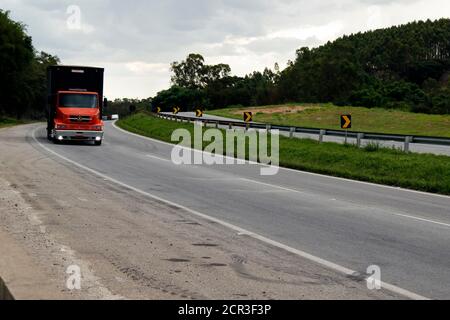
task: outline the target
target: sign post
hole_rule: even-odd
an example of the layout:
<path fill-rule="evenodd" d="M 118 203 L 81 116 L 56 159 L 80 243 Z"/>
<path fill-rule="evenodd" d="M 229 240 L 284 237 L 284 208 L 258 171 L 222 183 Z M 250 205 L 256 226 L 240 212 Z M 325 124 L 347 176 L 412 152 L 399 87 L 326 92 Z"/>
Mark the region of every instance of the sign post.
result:
<path fill-rule="evenodd" d="M 203 111 L 202 109 L 196 109 L 196 117 L 200 117 L 199 118 L 203 117 L 204 112 Z"/>
<path fill-rule="evenodd" d="M 244 112 L 244 122 L 249 123 L 253 121 L 253 113 L 251 112 Z"/>
<path fill-rule="evenodd" d="M 348 129 L 351 129 L 352 127 L 352 116 L 350 115 L 341 115 L 341 128 L 346 130 L 345 139 L 345 144 L 347 144 L 348 140 Z"/>
<path fill-rule="evenodd" d="M 178 107 L 174 107 L 173 110 L 173 114 L 176 115 L 180 112 L 181 109 Z"/>

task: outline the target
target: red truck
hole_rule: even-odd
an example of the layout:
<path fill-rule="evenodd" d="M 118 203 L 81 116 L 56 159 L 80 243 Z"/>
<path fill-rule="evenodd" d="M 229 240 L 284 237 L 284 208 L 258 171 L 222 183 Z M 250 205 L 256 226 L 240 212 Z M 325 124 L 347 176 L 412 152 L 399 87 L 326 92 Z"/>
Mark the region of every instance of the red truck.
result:
<path fill-rule="evenodd" d="M 50 66 L 47 71 L 47 80 L 48 100 L 46 113 L 47 115 L 47 138 L 55 143 L 66 141 L 90 141 L 99 147 L 102 143 L 104 134 L 104 124 L 102 120 L 103 111 L 107 104 L 107 100 L 103 98 L 104 69 L 100 68 L 73 66 Z"/>

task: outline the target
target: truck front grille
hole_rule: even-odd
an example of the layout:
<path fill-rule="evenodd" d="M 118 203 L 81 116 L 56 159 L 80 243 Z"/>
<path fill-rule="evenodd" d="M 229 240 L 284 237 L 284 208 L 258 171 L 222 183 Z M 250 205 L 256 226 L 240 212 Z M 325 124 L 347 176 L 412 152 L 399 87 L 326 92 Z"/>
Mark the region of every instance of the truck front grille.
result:
<path fill-rule="evenodd" d="M 71 115 L 69 118 L 70 121 L 76 123 L 86 123 L 91 121 L 92 120 L 90 116 L 81 116 Z"/>

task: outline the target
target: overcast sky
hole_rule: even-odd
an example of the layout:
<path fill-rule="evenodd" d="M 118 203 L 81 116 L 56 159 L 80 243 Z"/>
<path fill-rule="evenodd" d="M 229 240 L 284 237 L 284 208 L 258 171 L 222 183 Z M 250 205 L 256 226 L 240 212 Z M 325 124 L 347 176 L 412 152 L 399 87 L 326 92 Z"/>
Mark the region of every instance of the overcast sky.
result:
<path fill-rule="evenodd" d="M 105 92 L 110 99 L 119 97 L 142 98 L 152 96 L 157 92 L 170 86 L 170 62 L 183 60 L 190 53 L 201 53 L 208 64 L 219 63 L 230 63 L 233 74 L 241 75 L 273 66 L 277 61 L 283 69 L 289 59 L 295 59 L 295 50 L 303 46 L 317 46 L 345 34 L 405 23 L 415 20 L 450 17 L 450 0 L 327 0 L 321 1 L 301 0 L 150 0 L 0 0 L 0 9 L 10 10 L 12 18 L 25 23 L 37 49 L 58 55 L 64 64 L 101 66 L 106 68 Z"/>

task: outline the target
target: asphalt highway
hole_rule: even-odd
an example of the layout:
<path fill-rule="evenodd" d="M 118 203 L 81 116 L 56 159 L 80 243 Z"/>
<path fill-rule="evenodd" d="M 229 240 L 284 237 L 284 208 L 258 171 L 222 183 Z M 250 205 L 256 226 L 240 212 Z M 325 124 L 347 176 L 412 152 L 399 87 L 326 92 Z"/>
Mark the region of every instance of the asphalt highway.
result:
<path fill-rule="evenodd" d="M 267 243 L 303 256 L 336 269 L 357 271 L 363 276 L 370 266 L 379 266 L 381 271 L 381 280 L 398 291 L 404 290 L 412 298 L 414 294 L 428 298 L 450 300 L 450 197 L 436 195 L 370 184 L 285 169 L 281 169 L 276 176 L 260 176 L 260 166 L 255 164 L 235 165 L 174 165 L 170 159 L 173 146 L 127 133 L 117 128 L 111 123 L 107 123 L 105 130 L 106 139 L 102 147 L 81 144 L 55 145 L 46 140 L 44 126 L 38 126 L 28 133 L 28 141 L 51 157 L 63 157 L 66 161 L 121 184 L 185 209 L 187 215 L 197 214 L 230 227 L 241 233 L 247 232 Z"/>

